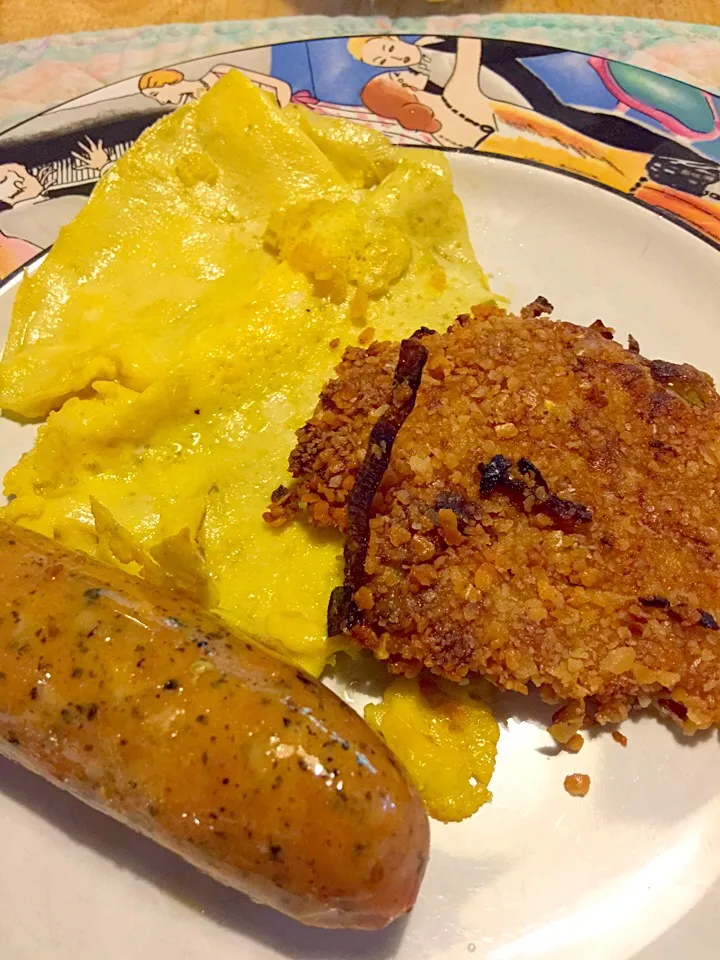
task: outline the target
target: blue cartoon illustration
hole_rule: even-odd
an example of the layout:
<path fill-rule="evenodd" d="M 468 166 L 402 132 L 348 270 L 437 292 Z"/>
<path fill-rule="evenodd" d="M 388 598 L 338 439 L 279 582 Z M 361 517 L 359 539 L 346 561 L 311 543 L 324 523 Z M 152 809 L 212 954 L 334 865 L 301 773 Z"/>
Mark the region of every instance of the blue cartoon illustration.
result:
<path fill-rule="evenodd" d="M 153 70 L 52 110 L 39 125 L 36 119 L 0 136 L 0 251 L 12 249 L 12 254 L 0 259 L 0 271 L 6 275 L 10 263 L 52 243 L 59 227 L 76 213 L 97 181 L 149 124 L 166 113 L 198 98 L 230 70 L 238 69 L 283 107 L 298 108 L 358 122 L 379 130 L 397 144 L 484 153 L 532 162 L 591 180 L 625 194 L 720 243 L 720 99 L 711 94 L 627 64 L 531 43 L 460 37 L 376 35 L 303 41 L 229 53 L 175 65 L 158 64 Z"/>

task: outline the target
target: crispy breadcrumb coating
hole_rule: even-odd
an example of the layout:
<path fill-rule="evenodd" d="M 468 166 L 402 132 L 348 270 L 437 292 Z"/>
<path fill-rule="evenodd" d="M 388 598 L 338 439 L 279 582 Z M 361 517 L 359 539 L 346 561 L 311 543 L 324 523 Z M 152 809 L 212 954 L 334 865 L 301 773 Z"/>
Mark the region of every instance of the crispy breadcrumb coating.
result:
<path fill-rule="evenodd" d="M 634 707 L 655 702 L 688 732 L 720 723 L 720 421 L 720 401 L 710 377 L 690 366 L 643 359 L 635 340 L 624 350 L 600 321 L 587 329 L 542 316 L 551 306 L 541 298 L 516 317 L 489 305 L 459 318 L 446 333 L 419 332 L 428 354 L 414 409 L 400 429 L 370 511 L 370 533 L 362 581 L 355 584 L 356 617 L 344 629 L 398 673 L 414 674 L 423 668 L 455 680 L 477 672 L 503 688 L 525 693 L 534 685 L 549 702 L 562 703 L 551 732 L 566 743 L 583 724 L 619 722 Z M 357 474 L 367 455 L 371 428 L 387 414 L 400 345 L 374 342 L 367 349 L 349 348 L 309 422 L 301 430 L 289 463 L 297 485 L 276 498 L 265 517 L 278 525 L 303 508 L 312 524 L 346 530 L 347 507 Z"/>

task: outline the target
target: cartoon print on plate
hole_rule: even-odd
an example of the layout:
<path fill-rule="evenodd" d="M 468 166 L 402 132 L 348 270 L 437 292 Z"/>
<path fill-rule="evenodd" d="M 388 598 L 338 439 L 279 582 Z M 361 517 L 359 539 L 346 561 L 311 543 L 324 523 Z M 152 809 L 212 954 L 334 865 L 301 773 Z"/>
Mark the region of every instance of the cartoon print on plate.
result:
<path fill-rule="evenodd" d="M 87 135 L 83 142 L 79 143 L 77 150 L 71 151 L 71 155 L 75 160 L 79 168 L 94 171 L 100 176 L 114 164 L 115 158 L 111 157 L 108 151 L 104 148 L 102 138 L 95 142 Z"/>
<path fill-rule="evenodd" d="M 138 88 L 144 95 L 152 98 L 158 103 L 163 105 L 178 106 L 198 98 L 231 70 L 240 68 L 225 64 L 217 64 L 198 80 L 188 80 L 182 71 L 172 68 L 157 69 L 143 74 L 138 81 Z M 279 106 L 285 106 L 291 100 L 292 90 L 287 82 L 271 76 L 257 73 L 243 68 L 244 75 L 260 88 L 274 95 Z"/>
<path fill-rule="evenodd" d="M 105 149 L 102 139 L 94 140 L 87 134 L 69 151 L 70 157 L 64 162 L 43 163 L 40 157 L 37 163 L 0 162 L 0 261 L 0 279 L 15 270 L 53 242 L 59 228 L 73 218 L 83 205 L 92 188 L 99 178 L 129 146 L 129 142 L 109 150 Z M 23 250 L 22 259 L 14 263 L 14 258 L 5 252 L 14 249 L 17 257 Z M 74 182 L 64 174 L 69 166 L 74 167 Z"/>
<path fill-rule="evenodd" d="M 63 105 L 0 134 L 0 280 L 54 242 L 60 228 L 76 214 L 98 180 L 149 124 L 183 104 L 198 98 L 230 70 L 238 69 L 282 106 L 298 103 L 318 113 L 353 120 L 383 131 L 394 143 L 493 155 L 537 164 L 587 179 L 628 196 L 720 244 L 720 97 L 625 63 L 532 43 L 462 37 L 380 35 L 322 39 L 230 52 L 170 66 L 166 64 Z"/>

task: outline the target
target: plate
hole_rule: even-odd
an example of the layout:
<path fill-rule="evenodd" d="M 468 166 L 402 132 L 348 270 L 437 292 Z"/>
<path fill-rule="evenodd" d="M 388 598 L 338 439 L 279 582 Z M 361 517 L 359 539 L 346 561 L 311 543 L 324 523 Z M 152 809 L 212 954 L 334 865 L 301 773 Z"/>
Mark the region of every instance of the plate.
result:
<path fill-rule="evenodd" d="M 0 293 L 0 327 L 4 333 L 23 264 L 31 264 L 81 205 L 104 168 L 156 117 L 206 90 L 226 68 L 242 68 L 283 103 L 292 99 L 320 112 L 350 117 L 383 130 L 394 140 L 422 149 L 447 149 L 479 259 L 491 275 L 493 288 L 518 307 L 541 293 L 555 303 L 555 316 L 585 325 L 599 316 L 623 338 L 633 332 L 646 355 L 693 363 L 720 378 L 720 189 L 718 100 L 704 92 L 623 64 L 538 45 L 483 40 L 478 85 L 489 106 L 486 124 L 457 123 L 443 107 L 443 96 L 461 113 L 467 91 L 450 84 L 458 38 L 373 38 L 372 42 L 335 38 L 247 50 L 151 71 L 56 108 L 0 135 L 1 259 L 6 277 Z M 182 960 L 289 957 L 322 960 L 457 960 L 471 956 L 488 960 L 668 960 L 683 955 L 699 960 L 714 958 L 720 898 L 720 766 L 715 732 L 687 740 L 652 717 L 625 723 L 629 743 L 625 751 L 606 734 L 591 737 L 580 755 L 557 754 L 545 730 L 550 711 L 534 698 L 500 697 L 497 716 L 503 721 L 492 803 L 462 825 L 433 824 L 432 857 L 418 903 L 411 917 L 376 935 L 308 930 L 212 882 L 175 857 L 8 763 L 0 760 L 0 904 L 0 947 L 7 960 Z M 32 428 L 0 420 L 0 466 L 4 472 L 32 442 Z M 589 773 L 593 784 L 585 800 L 572 799 L 562 789 L 566 773 Z M 421 105 L 422 130 L 401 104 Z"/>

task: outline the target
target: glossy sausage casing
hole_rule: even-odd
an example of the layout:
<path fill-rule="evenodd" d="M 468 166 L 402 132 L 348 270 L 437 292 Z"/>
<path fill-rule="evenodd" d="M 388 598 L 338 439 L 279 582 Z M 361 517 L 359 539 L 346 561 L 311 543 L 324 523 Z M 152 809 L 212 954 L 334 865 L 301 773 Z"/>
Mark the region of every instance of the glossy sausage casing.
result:
<path fill-rule="evenodd" d="M 428 853 L 428 822 L 420 801 L 382 741 L 328 689 L 291 665 L 277 659 L 181 597 L 170 596 L 139 579 L 14 526 L 0 522 L 0 748 L 2 752 L 175 851 L 221 881 L 304 922 L 318 926 L 377 928 L 410 909 L 415 899 Z"/>

